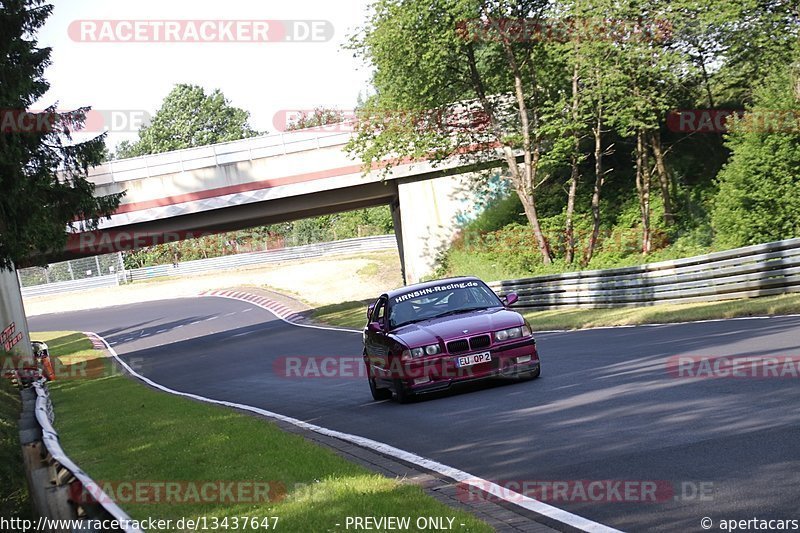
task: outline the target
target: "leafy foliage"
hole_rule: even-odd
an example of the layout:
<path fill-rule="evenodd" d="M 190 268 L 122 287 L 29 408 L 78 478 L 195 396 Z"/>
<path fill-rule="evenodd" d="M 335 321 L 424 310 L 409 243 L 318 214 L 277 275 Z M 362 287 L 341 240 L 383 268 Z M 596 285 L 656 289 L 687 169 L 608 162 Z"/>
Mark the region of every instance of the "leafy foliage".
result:
<path fill-rule="evenodd" d="M 196 85 L 178 84 L 169 93 L 154 117 L 152 123 L 142 128 L 139 133 L 139 138 L 134 144 L 122 142 L 116 151 L 116 158 L 127 158 L 236 140 L 260 134 L 248 125 L 249 113 L 239 108 L 233 107 L 218 88 L 207 95 L 202 87 Z"/>
<path fill-rule="evenodd" d="M 732 150 L 731 159 L 718 176 L 719 192 L 715 199 L 713 214 L 713 224 L 719 245 L 733 247 L 800 236 L 800 112 L 800 94 L 795 94 L 794 89 L 797 78 L 790 70 L 776 70 L 763 86 L 755 91 L 755 103 L 741 119 L 736 121 L 726 145 Z"/>
<path fill-rule="evenodd" d="M 47 253 L 60 250 L 66 242 L 66 228 L 81 219 L 86 229 L 95 229 L 100 219 L 111 214 L 119 204 L 121 194 L 94 198 L 94 184 L 86 179 L 88 168 L 100 164 L 104 155 L 104 136 L 80 143 L 72 142 L 70 131 L 83 125 L 88 108 L 81 108 L 71 112 L 57 112 L 54 104 L 42 112 L 29 114 L 36 126 L 27 131 L 5 126 L 0 135 L 0 256 L 0 268 L 10 269 L 13 263 L 24 263 L 36 257 L 42 260 Z M 50 63 L 50 48 L 39 48 L 35 35 L 52 12 L 52 7 L 41 0 L 11 0 L 0 3 L 0 55 L 3 59 L 0 63 L 0 108 L 5 118 L 22 115 L 50 88 L 43 76 L 44 71 Z"/>
<path fill-rule="evenodd" d="M 579 268 L 571 262 L 586 247 L 586 232 L 598 236 L 583 258 L 583 267 L 608 267 L 676 257 L 720 247 L 798 236 L 797 131 L 748 133 L 747 125 L 772 108 L 796 119 L 800 88 L 796 50 L 800 29 L 797 3 L 786 0 L 735 0 L 718 4 L 699 0 L 614 1 L 610 0 L 440 0 L 432 3 L 413 0 L 377 0 L 360 33 L 353 36 L 349 47 L 372 68 L 375 94 L 364 103 L 367 117 L 384 112 L 392 121 L 362 121 L 350 148 L 366 165 L 392 157 L 427 157 L 439 162 L 452 157 L 457 148 L 482 144 L 513 150 L 516 158 L 506 160 L 505 185 L 498 185 L 496 170 L 475 175 L 473 191 L 482 214 L 464 225 L 460 239 L 441 258 L 441 273 L 503 273 L 506 277 Z M 703 108 L 744 109 L 751 110 L 724 143 L 722 135 L 669 130 L 664 123 L 670 110 Z M 462 121 L 408 120 L 408 115 L 457 115 Z M 476 109 L 488 122 L 463 121 Z M 640 237 L 639 249 L 627 245 L 637 233 Z M 480 160 L 478 154 L 466 153 L 464 159 Z"/>
<path fill-rule="evenodd" d="M 298 116 L 291 119 L 285 127 L 286 131 L 292 131 L 340 123 L 345 120 L 345 115 L 343 111 L 337 109 L 333 109 L 322 107 L 317 107 L 310 112 L 303 112 Z"/>

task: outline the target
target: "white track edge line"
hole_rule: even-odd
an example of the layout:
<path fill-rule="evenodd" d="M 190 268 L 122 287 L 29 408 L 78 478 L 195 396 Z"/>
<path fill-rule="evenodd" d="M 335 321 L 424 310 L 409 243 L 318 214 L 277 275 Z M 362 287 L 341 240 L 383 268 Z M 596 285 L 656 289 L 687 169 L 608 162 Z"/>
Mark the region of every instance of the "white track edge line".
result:
<path fill-rule="evenodd" d="M 204 402 L 243 410 L 288 423 L 303 429 L 342 440 L 419 466 L 438 473 L 456 481 L 475 487 L 509 503 L 586 532 L 595 533 L 623 533 L 615 529 L 502 487 L 494 483 L 446 465 L 375 440 L 330 429 L 253 406 L 209 398 L 168 388 L 138 373 L 122 360 L 117 353 L 102 336 L 92 332 L 83 333 L 100 339 L 114 359 L 133 376 L 155 388 L 168 393 Z"/>

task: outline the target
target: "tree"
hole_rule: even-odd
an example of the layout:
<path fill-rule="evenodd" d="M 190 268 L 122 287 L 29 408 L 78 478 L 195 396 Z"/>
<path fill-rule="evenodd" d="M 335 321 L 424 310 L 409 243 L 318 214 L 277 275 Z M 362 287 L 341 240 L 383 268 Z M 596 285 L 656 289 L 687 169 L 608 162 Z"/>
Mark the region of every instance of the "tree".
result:
<path fill-rule="evenodd" d="M 35 36 L 52 12 L 52 7 L 41 0 L 4 0 L 0 6 L 0 57 L 4 58 L 0 64 L 0 106 L 3 116 L 3 125 L 0 134 L 0 262 L 0 268 L 9 269 L 34 257 L 42 258 L 48 253 L 61 250 L 66 242 L 68 227 L 74 226 L 74 220 L 82 220 L 84 229 L 96 229 L 100 219 L 107 217 L 118 207 L 122 194 L 94 197 L 94 184 L 87 180 L 88 169 L 103 162 L 104 140 L 102 135 L 88 141 L 79 143 L 72 142 L 70 130 L 83 126 L 88 108 L 62 113 L 53 105 L 38 114 L 26 111 L 50 88 L 42 73 L 50 63 L 51 48 L 39 48 Z M 24 124 L 35 124 L 30 129 Z"/>
<path fill-rule="evenodd" d="M 361 236 L 364 231 L 368 232 L 389 233 L 393 230 L 393 223 L 390 210 L 385 206 L 361 209 L 292 222 L 292 233 L 295 244 L 305 244 L 332 239 L 341 239 Z M 304 112 L 299 116 L 291 120 L 286 127 L 286 131 L 292 131 L 344 123 L 348 119 L 342 110 L 318 106 L 310 112 Z M 331 235 L 323 230 L 332 230 Z"/>
<path fill-rule="evenodd" d="M 706 19 L 697 21 L 706 37 L 703 41 L 714 46 L 710 59 L 721 63 L 711 77 L 711 87 L 717 103 L 736 102 L 750 105 L 754 100 L 754 89 L 777 68 L 785 68 L 791 60 L 792 51 L 800 36 L 800 10 L 795 0 L 734 0 L 712 4 Z M 703 2 L 695 0 L 698 6 L 709 5 Z"/>
<path fill-rule="evenodd" d="M 719 191 L 714 202 L 712 221 L 718 246 L 733 247 L 772 241 L 800 236 L 800 112 L 800 95 L 796 91 L 800 73 L 800 68 L 791 69 L 789 64 L 773 72 L 762 86 L 754 91 L 754 103 L 740 120 L 735 121 L 727 138 L 727 145 L 732 151 L 731 157 L 718 176 Z"/>
<path fill-rule="evenodd" d="M 285 126 L 286 131 L 292 131 L 341 123 L 345 121 L 345 115 L 343 111 L 336 109 L 321 107 L 316 107 L 310 112 L 303 112 L 298 116 L 289 121 Z"/>
<path fill-rule="evenodd" d="M 436 163 L 452 157 L 465 147 L 473 147 L 463 158 L 472 161 L 499 156 L 504 162 L 514 188 L 520 198 L 544 264 L 552 263 L 553 254 L 541 226 L 537 209 L 537 189 L 551 177 L 555 168 L 562 164 L 567 144 L 547 128 L 553 123 L 548 117 L 558 113 L 559 92 L 563 86 L 563 60 L 540 39 L 528 38 L 514 30 L 514 21 L 528 22 L 543 20 L 551 13 L 552 3 L 545 0 L 441 0 L 433 3 L 420 0 L 378 0 L 363 32 L 352 39 L 350 47 L 374 69 L 372 82 L 377 93 L 365 103 L 366 120 L 358 120 L 359 133 L 349 147 L 370 169 L 373 163 L 399 157 L 424 157 Z"/>
<path fill-rule="evenodd" d="M 232 106 L 218 88 L 208 95 L 201 86 L 178 83 L 167 95 L 155 115 L 151 124 L 142 128 L 135 143 L 123 142 L 118 145 L 115 154 L 116 158 L 134 157 L 237 140 L 258 135 L 248 124 L 249 115 L 247 111 Z M 200 239 L 197 243 L 180 244 L 184 260 L 211 255 L 223 255 L 227 249 L 223 244 L 240 241 L 237 233 L 226 233 L 214 239 L 210 238 Z M 171 261 L 171 251 L 167 245 L 158 245 L 126 254 L 126 265 L 133 266 Z M 195 244 L 201 249 L 195 250 Z"/>
<path fill-rule="evenodd" d="M 195 85 L 179 84 L 168 94 L 150 124 L 139 131 L 139 139 L 134 143 L 123 142 L 117 147 L 116 158 L 133 157 L 242 139 L 261 134 L 248 126 L 249 112 L 233 106 L 218 88 L 207 95 L 202 87 Z"/>
<path fill-rule="evenodd" d="M 673 221 L 669 184 L 670 180 L 664 156 L 659 129 L 663 120 L 669 110 L 674 109 L 683 83 L 682 75 L 690 79 L 694 77 L 693 67 L 685 50 L 675 44 L 673 38 L 669 34 L 654 38 L 624 40 L 620 45 L 620 65 L 624 81 L 630 89 L 621 95 L 623 104 L 616 120 L 617 130 L 621 135 L 634 138 L 633 152 L 636 188 L 639 204 L 641 228 L 641 250 L 644 255 L 652 251 L 652 175 L 657 174 L 662 199 L 665 207 L 665 223 L 670 225 Z M 637 16 L 644 20 L 671 24 L 675 16 L 671 10 L 669 2 L 634 2 L 622 8 L 619 14 L 624 20 L 636 20 Z"/>

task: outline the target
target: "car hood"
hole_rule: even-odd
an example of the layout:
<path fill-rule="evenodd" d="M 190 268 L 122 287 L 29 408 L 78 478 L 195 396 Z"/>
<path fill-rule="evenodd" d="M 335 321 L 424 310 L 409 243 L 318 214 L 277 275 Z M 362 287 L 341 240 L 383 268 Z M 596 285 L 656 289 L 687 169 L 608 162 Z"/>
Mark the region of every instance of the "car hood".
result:
<path fill-rule="evenodd" d="M 441 340 L 447 341 L 459 338 L 470 337 L 479 334 L 522 325 L 525 321 L 519 313 L 503 308 L 490 308 L 462 314 L 430 319 L 406 325 L 392 331 L 391 335 L 404 344 L 410 347 L 415 347 L 435 343 Z"/>

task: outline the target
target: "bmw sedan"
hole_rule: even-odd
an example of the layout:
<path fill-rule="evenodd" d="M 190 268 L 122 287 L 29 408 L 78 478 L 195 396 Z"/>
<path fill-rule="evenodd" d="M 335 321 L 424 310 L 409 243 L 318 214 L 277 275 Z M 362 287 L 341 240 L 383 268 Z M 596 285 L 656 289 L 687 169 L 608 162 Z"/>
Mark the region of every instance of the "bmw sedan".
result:
<path fill-rule="evenodd" d="M 460 277 L 411 285 L 382 294 L 368 309 L 364 334 L 364 356 L 371 393 L 375 400 L 389 399 L 394 394 L 400 403 L 405 403 L 415 395 L 449 388 L 453 384 L 496 377 L 524 379 L 539 377 L 540 362 L 531 328 L 522 315 L 508 307 L 518 300 L 513 292 L 500 299 L 480 278 Z"/>

